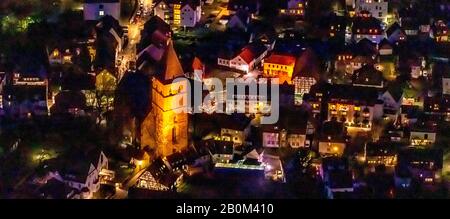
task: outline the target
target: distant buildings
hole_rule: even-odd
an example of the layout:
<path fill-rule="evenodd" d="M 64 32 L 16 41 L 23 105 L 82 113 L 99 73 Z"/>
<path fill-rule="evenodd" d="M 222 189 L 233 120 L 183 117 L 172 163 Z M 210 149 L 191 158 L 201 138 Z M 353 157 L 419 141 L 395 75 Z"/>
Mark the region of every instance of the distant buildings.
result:
<path fill-rule="evenodd" d="M 94 61 L 94 66 L 98 69 L 108 69 L 110 70 L 115 69 L 119 60 L 119 52 L 123 49 L 125 42 L 125 36 L 123 28 L 120 25 L 118 20 L 111 16 L 107 15 L 99 19 L 99 20 L 95 27 L 96 34 L 95 35 L 96 53 Z"/>
<path fill-rule="evenodd" d="M 302 16 L 306 15 L 305 14 L 307 3 L 307 1 L 303 0 L 284 0 L 280 1 L 280 8 L 279 10 L 280 14 L 285 15 Z"/>
<path fill-rule="evenodd" d="M 268 49 L 265 45 L 260 42 L 254 42 L 245 46 L 239 51 L 233 54 L 223 54 L 218 57 L 217 64 L 220 66 L 229 67 L 227 68 L 238 70 L 247 73 L 253 70 L 261 62 L 263 58 L 267 55 Z"/>
<path fill-rule="evenodd" d="M 294 69 L 295 64 L 296 62 L 296 58 L 292 56 L 288 55 L 276 54 L 274 53 L 264 59 L 263 76 L 269 78 L 275 77 L 279 78 L 279 83 L 282 84 L 286 82 L 289 84 L 292 84 L 292 76 Z"/>
<path fill-rule="evenodd" d="M 178 26 L 194 27 L 200 20 L 202 11 L 201 6 L 200 0 L 184 0 L 180 1 L 166 0 L 159 0 L 158 2 L 157 0 L 153 9 L 154 11 L 154 15 L 159 17 L 167 23 L 171 25 Z"/>
<path fill-rule="evenodd" d="M 360 13 L 363 11 L 369 11 L 372 16 L 380 20 L 381 21 L 385 22 L 387 21 L 388 9 L 388 0 L 355 0 L 355 5 L 356 13 Z"/>
<path fill-rule="evenodd" d="M 121 19 L 120 18 L 121 7 L 120 2 L 119 0 L 84 0 L 83 9 L 84 19 L 87 20 L 97 20 L 104 16 L 109 15 L 113 17 L 117 20 Z"/>
<path fill-rule="evenodd" d="M 363 39 L 367 39 L 373 42 L 378 44 L 384 37 L 384 32 L 381 26 L 381 22 L 377 19 L 376 18 L 371 16 L 369 12 L 365 11 L 362 11 L 358 16 L 354 18 L 352 25 L 352 39 L 356 42 L 358 42 Z"/>

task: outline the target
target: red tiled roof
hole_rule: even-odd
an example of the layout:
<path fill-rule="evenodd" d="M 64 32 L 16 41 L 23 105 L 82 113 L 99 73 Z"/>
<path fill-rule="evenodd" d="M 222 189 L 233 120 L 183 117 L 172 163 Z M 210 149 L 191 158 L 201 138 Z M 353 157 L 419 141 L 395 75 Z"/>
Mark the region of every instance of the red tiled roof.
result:
<path fill-rule="evenodd" d="M 195 57 L 192 64 L 192 68 L 195 70 L 203 70 L 203 64 L 199 58 L 197 57 Z"/>
<path fill-rule="evenodd" d="M 255 56 L 249 48 L 244 48 L 240 54 L 239 55 L 246 63 L 250 63 L 255 57 Z"/>
<path fill-rule="evenodd" d="M 263 54 L 266 50 L 267 49 L 263 44 L 259 43 L 253 43 L 244 47 L 241 51 L 239 55 L 247 64 Z"/>
<path fill-rule="evenodd" d="M 296 60 L 295 57 L 287 55 L 272 54 L 266 59 L 265 60 L 266 63 L 271 63 L 283 65 L 294 65 Z"/>

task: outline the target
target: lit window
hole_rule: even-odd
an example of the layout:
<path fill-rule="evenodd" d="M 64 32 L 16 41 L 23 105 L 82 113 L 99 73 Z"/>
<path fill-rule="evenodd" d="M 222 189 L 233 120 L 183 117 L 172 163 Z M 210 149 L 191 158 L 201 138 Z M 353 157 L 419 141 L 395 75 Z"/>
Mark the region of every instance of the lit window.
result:
<path fill-rule="evenodd" d="M 99 11 L 99 16 L 104 16 L 104 11 L 102 10 Z"/>

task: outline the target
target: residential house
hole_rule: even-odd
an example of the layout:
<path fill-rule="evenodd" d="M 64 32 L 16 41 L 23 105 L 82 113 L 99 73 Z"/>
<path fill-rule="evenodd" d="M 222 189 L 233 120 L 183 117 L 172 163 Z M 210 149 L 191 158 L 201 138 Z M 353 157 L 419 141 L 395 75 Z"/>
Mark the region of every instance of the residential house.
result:
<path fill-rule="evenodd" d="M 386 167 L 394 167 L 397 163 L 397 149 L 395 145 L 385 142 L 370 142 L 365 145 L 365 150 L 364 148 L 365 153 L 364 157 L 366 162 L 373 172 L 374 171 L 376 166 L 383 165 Z"/>
<path fill-rule="evenodd" d="M 398 159 L 399 166 L 405 167 L 411 173 L 411 177 L 426 185 L 432 185 L 437 182 L 440 181 L 442 172 L 443 162 L 443 154 L 442 150 L 436 149 L 424 149 L 408 148 L 400 151 Z"/>
<path fill-rule="evenodd" d="M 377 88 L 343 85 L 333 85 L 329 91 L 328 108 L 328 121 L 335 120 L 342 122 L 347 126 L 358 128 L 362 130 L 371 130 L 373 120 L 382 118 L 383 112 L 383 101 L 378 99 L 378 93 L 376 89 Z"/>
<path fill-rule="evenodd" d="M 414 105 L 402 105 L 400 109 L 400 121 L 402 125 L 408 126 L 412 125 L 417 122 L 418 118 L 421 114 L 422 112 L 419 107 L 420 106 Z"/>
<path fill-rule="evenodd" d="M 42 68 L 39 73 L 21 73 L 15 72 L 12 76 L 12 82 L 4 87 L 3 96 L 3 106 L 6 114 L 21 117 L 29 117 L 35 115 L 37 116 L 48 115 L 48 106 L 49 102 L 48 93 L 48 81 Z"/>
<path fill-rule="evenodd" d="M 425 114 L 431 115 L 433 116 L 437 116 L 446 120 L 447 121 L 449 121 L 450 117 L 450 96 L 446 95 L 434 95 L 436 96 L 428 97 L 430 96 L 425 97 L 424 104 L 424 110 Z"/>
<path fill-rule="evenodd" d="M 427 77 L 429 72 L 427 63 L 425 57 L 421 55 L 415 54 L 410 54 L 406 56 L 400 56 L 400 62 L 399 64 L 400 68 L 408 69 L 410 72 L 411 78 L 416 79 L 423 76 L 423 77 Z"/>
<path fill-rule="evenodd" d="M 427 17 L 428 16 L 424 14 L 426 13 L 420 13 L 420 9 L 419 11 L 416 6 L 411 6 L 409 7 L 405 7 L 399 10 L 398 13 L 399 20 L 401 27 L 404 31 L 405 34 L 409 37 L 414 37 L 418 36 L 420 27 L 420 22 L 419 18 L 423 17 Z"/>
<path fill-rule="evenodd" d="M 445 73 L 444 75 L 443 73 L 442 80 L 442 94 L 445 95 L 450 95 L 450 75 L 449 73 Z M 450 68 L 446 68 L 449 69 L 450 71 Z"/>
<path fill-rule="evenodd" d="M 108 159 L 102 151 L 97 149 L 91 149 L 84 151 L 76 150 L 70 151 L 55 160 L 49 160 L 48 168 L 50 170 L 45 177 L 44 181 L 46 184 L 49 180 L 54 179 L 64 183 L 70 187 L 77 190 L 77 191 L 85 193 L 85 198 L 92 198 L 93 194 L 99 191 L 101 178 L 104 171 L 108 169 Z"/>
<path fill-rule="evenodd" d="M 399 24 L 396 22 L 395 22 L 389 26 L 386 30 L 386 36 L 389 42 L 393 44 L 398 44 L 396 43 L 404 41 L 407 39 L 407 35 L 406 34 Z"/>
<path fill-rule="evenodd" d="M 355 86 L 369 87 L 378 88 L 383 88 L 385 83 L 384 84 L 385 80 L 383 77 L 382 72 L 378 70 L 372 65 L 366 65 L 361 68 L 355 71 L 353 75 L 352 76 L 352 85 Z"/>
<path fill-rule="evenodd" d="M 184 0 L 180 1 L 168 0 L 159 0 L 158 2 L 157 0 L 153 9 L 155 17 L 156 15 L 163 20 L 168 24 L 177 26 L 194 27 L 198 23 L 201 17 L 201 5 L 200 0 Z"/>
<path fill-rule="evenodd" d="M 411 145 L 414 146 L 421 146 L 430 147 L 436 140 L 436 136 L 437 132 L 436 127 L 428 123 L 422 122 L 416 122 L 411 129 L 410 133 L 410 137 Z"/>
<path fill-rule="evenodd" d="M 441 43 L 445 43 L 450 41 L 450 34 L 448 25 L 442 20 L 439 20 L 435 21 L 434 25 L 432 28 L 433 33 L 432 34 L 434 37 L 436 42 Z"/>
<path fill-rule="evenodd" d="M 86 114 L 87 107 L 86 102 L 86 96 L 80 91 L 75 91 L 65 90 L 67 91 L 62 91 L 57 94 L 54 98 L 55 103 L 51 106 L 50 111 L 51 115 L 64 114 L 70 114 L 76 116 L 82 116 Z"/>
<path fill-rule="evenodd" d="M 186 166 L 187 162 L 186 158 L 182 153 L 178 152 L 177 152 L 165 157 L 163 157 L 163 160 L 169 168 L 170 169 L 173 171 L 180 171 L 186 169 Z"/>
<path fill-rule="evenodd" d="M 124 30 L 120 25 L 118 20 L 111 16 L 107 15 L 100 19 L 95 28 L 96 32 L 96 53 L 94 62 L 94 66 L 98 69 L 115 69 L 119 60 L 119 52 L 123 49 L 124 43 Z"/>
<path fill-rule="evenodd" d="M 344 123 L 333 120 L 324 122 L 322 127 L 322 131 L 319 136 L 319 141 L 318 152 L 323 156 L 330 156 L 328 155 L 337 156 L 342 156 L 346 147 L 348 139 L 346 135 L 346 129 Z"/>
<path fill-rule="evenodd" d="M 262 146 L 270 148 L 289 147 L 294 148 L 309 147 L 311 143 L 309 139 L 306 138 L 307 134 L 307 127 L 309 120 L 309 116 L 307 112 L 291 111 L 283 110 L 282 113 L 286 117 L 281 118 L 277 123 L 268 125 L 262 125 Z"/>
<path fill-rule="evenodd" d="M 151 164 L 138 178 L 135 187 L 155 191 L 160 191 L 164 192 L 171 191 L 176 191 L 177 187 L 182 183 L 183 179 L 183 175 L 177 172 L 173 172 L 166 164 L 161 157 L 156 158 Z"/>
<path fill-rule="evenodd" d="M 97 20 L 104 16 L 109 15 L 113 17 L 118 20 L 120 17 L 121 8 L 121 4 L 119 0 L 85 0 L 83 4 L 83 8 L 84 20 Z"/>
<path fill-rule="evenodd" d="M 234 147 L 233 143 L 229 141 L 217 140 L 207 140 L 206 142 L 202 143 L 202 144 L 206 146 L 211 154 L 213 163 L 229 163 L 233 158 L 234 151 Z"/>
<path fill-rule="evenodd" d="M 169 24 L 167 24 L 164 20 L 157 16 L 153 16 L 144 24 L 144 28 L 141 32 L 141 41 L 136 45 L 137 49 L 137 59 L 136 63 L 137 69 L 142 71 L 151 75 L 154 71 L 151 67 L 151 63 L 162 61 L 163 55 L 167 48 L 168 43 L 172 35 L 172 31 Z"/>
<path fill-rule="evenodd" d="M 181 10 L 181 26 L 189 27 L 193 27 L 200 21 L 202 12 L 200 0 L 188 0 L 182 5 Z"/>
<path fill-rule="evenodd" d="M 352 194 L 354 191 L 353 185 L 354 181 L 353 173 L 349 168 L 348 161 L 344 158 L 328 157 L 323 159 L 320 170 L 320 174 L 325 185 L 325 191 L 327 195 L 327 198 L 331 199 L 335 199 L 345 194 Z"/>
<path fill-rule="evenodd" d="M 257 67 L 265 56 L 267 55 L 268 49 L 263 43 L 259 42 L 253 42 L 243 47 L 237 54 L 230 57 L 220 56 L 218 58 L 218 65 L 241 71 L 247 73 L 251 71 Z"/>
<path fill-rule="evenodd" d="M 250 131 L 250 119 L 243 114 L 236 113 L 231 115 L 223 114 L 217 114 L 218 118 L 218 122 L 221 128 L 220 131 L 220 138 L 225 141 L 229 141 L 234 143 L 234 145 L 243 145 Z"/>
<path fill-rule="evenodd" d="M 275 77 L 279 79 L 279 83 L 281 84 L 285 83 L 292 84 L 292 76 L 294 69 L 295 64 L 297 59 L 293 56 L 281 54 L 273 53 L 271 55 L 264 59 L 263 70 L 263 77 L 265 77 L 270 78 Z"/>
<path fill-rule="evenodd" d="M 361 14 L 354 18 L 352 25 L 352 37 L 353 41 L 358 42 L 363 39 L 367 39 L 377 44 L 384 38 L 384 32 L 381 26 L 381 22 L 376 18 L 371 16 L 367 11 L 362 11 Z"/>
<path fill-rule="evenodd" d="M 327 16 L 323 16 L 319 22 L 319 29 L 320 33 L 328 37 L 335 37 L 339 36 L 340 37 L 345 38 L 345 34 L 347 26 L 348 19 L 344 16 L 339 16 L 333 13 L 333 14 Z"/>
<path fill-rule="evenodd" d="M 300 16 L 304 16 L 306 11 L 307 3 L 307 1 L 305 0 L 281 0 L 279 4 L 279 12 L 281 15 Z"/>
<path fill-rule="evenodd" d="M 52 49 L 51 48 L 49 55 L 49 64 L 51 65 L 55 65 L 60 64 L 58 65 L 67 64 L 72 64 L 72 58 L 74 54 L 78 54 L 78 56 L 81 52 L 81 49 L 79 48 L 76 49 L 76 51 L 72 51 L 74 50 L 70 48 L 66 48 L 56 47 Z"/>
<path fill-rule="evenodd" d="M 382 94 L 381 99 L 383 100 L 384 104 L 384 112 L 388 114 L 391 114 L 396 115 L 400 108 L 402 104 L 403 91 L 402 86 L 401 86 L 397 83 L 390 83 L 392 84 L 388 84 L 386 91 Z"/>
<path fill-rule="evenodd" d="M 355 0 L 355 6 L 356 12 L 357 14 L 364 13 L 364 11 L 368 11 L 372 16 L 378 19 L 383 22 L 387 22 L 388 8 L 388 0 Z"/>
<path fill-rule="evenodd" d="M 370 40 L 364 39 L 358 42 L 357 44 L 353 44 L 347 47 L 343 50 L 337 53 L 334 64 L 334 68 L 336 72 L 352 75 L 354 71 L 359 69 L 366 65 L 374 65 L 375 63 L 374 58 L 378 53 L 374 44 Z"/>
<path fill-rule="evenodd" d="M 424 92 L 422 91 L 414 84 L 410 82 L 408 82 L 403 86 L 403 90 L 402 107 L 403 105 L 408 106 L 417 106 L 418 108 L 423 109 L 424 103 Z"/>
<path fill-rule="evenodd" d="M 393 47 L 389 41 L 388 39 L 384 38 L 378 45 L 378 51 L 380 56 L 389 56 L 393 54 Z"/>
<path fill-rule="evenodd" d="M 251 20 L 250 14 L 247 11 L 243 10 L 239 10 L 234 14 L 230 16 L 229 20 L 226 25 L 228 26 L 226 27 L 234 30 L 240 30 L 247 31 Z"/>

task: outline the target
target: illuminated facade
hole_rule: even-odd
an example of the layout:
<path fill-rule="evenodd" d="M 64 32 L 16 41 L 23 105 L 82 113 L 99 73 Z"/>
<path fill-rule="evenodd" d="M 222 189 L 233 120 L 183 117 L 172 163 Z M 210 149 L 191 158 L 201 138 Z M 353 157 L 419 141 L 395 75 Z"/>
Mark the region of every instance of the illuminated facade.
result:
<path fill-rule="evenodd" d="M 188 81 L 184 80 L 174 83 L 173 79 L 184 76 L 184 74 L 174 49 L 172 41 L 170 41 L 165 54 L 165 70 L 160 75 L 156 76 L 152 79 L 152 110 L 142 124 L 141 143 L 142 147 L 148 146 L 155 149 L 157 154 L 163 156 L 168 156 L 175 152 L 180 151 L 186 148 L 188 143 L 188 116 L 186 110 L 187 104 L 187 93 Z"/>
<path fill-rule="evenodd" d="M 449 38 L 450 33 L 448 29 L 449 29 L 447 25 L 444 21 L 440 20 L 438 20 L 435 25 L 435 28 L 433 34 L 435 38 L 436 42 L 444 43 L 446 42 L 450 42 L 450 36 Z"/>
<path fill-rule="evenodd" d="M 381 42 L 385 35 L 383 30 L 381 26 L 381 22 L 366 11 L 362 11 L 354 20 L 352 26 L 352 37 L 355 42 L 358 42 L 363 39 L 367 39 L 377 44 Z"/>
<path fill-rule="evenodd" d="M 322 155 L 327 155 L 342 156 L 344 152 L 346 145 L 345 141 L 334 139 L 330 137 L 330 138 L 320 140 L 319 143 L 319 153 Z"/>
<path fill-rule="evenodd" d="M 304 16 L 305 14 L 305 9 L 307 5 L 307 1 L 306 3 L 305 0 L 288 0 L 286 5 L 279 10 L 280 14 L 298 16 Z"/>
<path fill-rule="evenodd" d="M 356 105 L 351 102 L 338 102 L 330 101 L 328 104 L 328 120 L 336 119 L 339 121 L 344 122 L 347 126 L 351 126 L 367 128 L 371 128 L 373 117 L 373 106 L 366 106 Z"/>
<path fill-rule="evenodd" d="M 418 130 L 414 130 L 414 128 L 411 132 L 410 137 L 411 145 L 414 146 L 431 146 L 436 140 L 436 132 L 434 131 Z"/>
<path fill-rule="evenodd" d="M 156 4 L 153 10 L 155 15 L 159 17 L 167 23 L 175 26 L 179 26 L 194 27 L 199 21 L 201 17 L 201 8 L 200 1 L 191 1 L 187 0 L 183 1 L 171 1 L 163 0 Z"/>
<path fill-rule="evenodd" d="M 278 77 L 279 79 L 279 83 L 281 84 L 285 83 L 292 84 L 292 76 L 295 64 L 295 59 L 293 56 L 283 55 L 273 54 L 268 57 L 268 58 L 264 60 L 264 64 L 263 77 L 271 78 L 274 77 Z"/>
<path fill-rule="evenodd" d="M 388 1 L 386 0 L 355 0 L 355 5 L 356 13 L 359 13 L 365 10 L 370 12 L 372 16 L 384 22 L 388 21 L 387 20 L 388 14 Z"/>
<path fill-rule="evenodd" d="M 314 77 L 302 76 L 298 76 L 293 79 L 294 86 L 295 88 L 294 101 L 295 105 L 301 105 L 303 101 L 303 98 L 304 94 L 309 93 L 311 87 L 317 82 L 315 78 Z"/>

